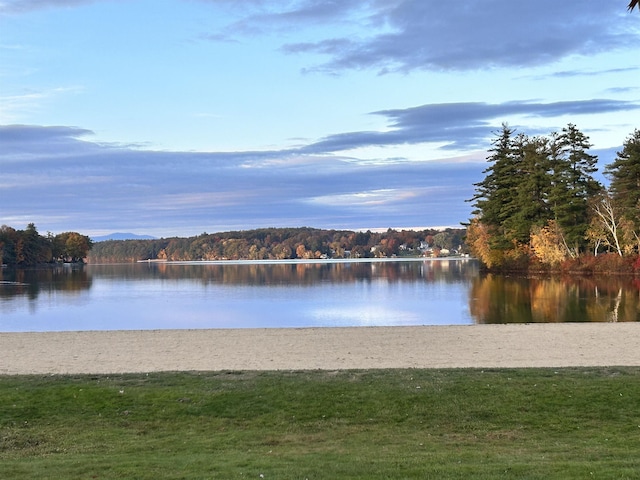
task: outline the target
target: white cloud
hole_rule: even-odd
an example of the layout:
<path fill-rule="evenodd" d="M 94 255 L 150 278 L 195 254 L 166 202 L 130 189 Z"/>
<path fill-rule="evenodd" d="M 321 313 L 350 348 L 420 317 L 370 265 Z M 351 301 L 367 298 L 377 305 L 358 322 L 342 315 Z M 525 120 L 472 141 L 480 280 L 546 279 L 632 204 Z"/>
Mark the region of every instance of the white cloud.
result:
<path fill-rule="evenodd" d="M 364 206 L 368 207 L 382 205 L 399 202 L 406 199 L 411 198 L 416 196 L 413 192 L 403 191 L 396 189 L 379 189 L 379 190 L 322 196 L 309 198 L 306 202 L 319 205 L 350 207 L 357 207 Z"/>

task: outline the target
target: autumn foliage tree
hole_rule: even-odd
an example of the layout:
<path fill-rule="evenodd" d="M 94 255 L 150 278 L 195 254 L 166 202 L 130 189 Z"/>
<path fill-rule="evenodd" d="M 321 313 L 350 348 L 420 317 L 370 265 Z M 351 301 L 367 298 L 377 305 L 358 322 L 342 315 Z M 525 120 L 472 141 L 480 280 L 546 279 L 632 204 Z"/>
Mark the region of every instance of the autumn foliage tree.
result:
<path fill-rule="evenodd" d="M 82 235 L 76 232 L 64 232 L 53 237 L 53 258 L 56 260 L 66 262 L 81 262 L 87 255 L 93 244 L 91 240 L 88 236 Z"/>
<path fill-rule="evenodd" d="M 17 230 L 11 227 L 4 225 L 0 227 L 0 254 L 3 264 L 27 267 L 59 261 L 72 262 L 81 262 L 87 255 L 92 246 L 90 238 L 75 232 L 68 232 L 57 235 L 49 234 L 45 236 L 40 235 L 35 225 L 30 222 L 24 230 Z"/>
<path fill-rule="evenodd" d="M 556 266 L 566 259 L 567 251 L 562 244 L 561 233 L 561 229 L 555 220 L 550 220 L 545 226 L 539 227 L 534 227 L 531 233 L 531 245 L 534 253 L 537 259 L 544 264 Z"/>
<path fill-rule="evenodd" d="M 597 167 L 597 157 L 589 153 L 591 146 L 588 137 L 572 124 L 546 137 L 531 137 L 521 134 L 515 135 L 512 129 L 503 123 L 501 131 L 497 132 L 487 159 L 490 165 L 485 171 L 486 176 L 483 181 L 475 184 L 476 194 L 470 201 L 474 202 L 474 217 L 468 225 L 467 242 L 472 253 L 489 269 L 520 269 L 538 265 L 557 266 L 569 258 L 575 260 L 584 255 L 612 251 L 620 255 L 637 255 L 640 251 L 640 131 L 636 130 L 625 142 L 615 161 L 604 169 L 612 181 L 607 191 L 594 177 Z"/>
<path fill-rule="evenodd" d="M 342 230 L 327 230 L 302 227 L 298 228 L 272 228 L 204 234 L 187 238 L 171 238 L 148 240 L 113 240 L 98 242 L 92 247 L 89 262 L 134 262 L 139 260 L 156 259 L 172 261 L 192 260 L 263 259 L 279 260 L 288 259 L 351 258 L 379 256 L 423 255 L 421 248 L 443 247 L 457 253 L 463 253 L 465 229 L 459 228 L 396 231 L 392 229 L 382 232 L 358 232 Z"/>

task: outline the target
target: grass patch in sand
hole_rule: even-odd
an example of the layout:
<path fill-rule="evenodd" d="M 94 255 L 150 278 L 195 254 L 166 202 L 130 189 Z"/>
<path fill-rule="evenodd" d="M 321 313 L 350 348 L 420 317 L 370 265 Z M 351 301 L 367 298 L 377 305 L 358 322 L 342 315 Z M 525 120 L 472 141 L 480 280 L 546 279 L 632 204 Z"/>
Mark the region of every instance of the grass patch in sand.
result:
<path fill-rule="evenodd" d="M 436 478 L 492 479 L 497 478 L 637 478 L 640 467 L 640 368 L 580 368 L 576 369 L 419 370 L 169 373 L 97 376 L 0 376 L 0 477 L 14 479 L 169 478 L 184 479 L 221 478 L 309 479 Z"/>

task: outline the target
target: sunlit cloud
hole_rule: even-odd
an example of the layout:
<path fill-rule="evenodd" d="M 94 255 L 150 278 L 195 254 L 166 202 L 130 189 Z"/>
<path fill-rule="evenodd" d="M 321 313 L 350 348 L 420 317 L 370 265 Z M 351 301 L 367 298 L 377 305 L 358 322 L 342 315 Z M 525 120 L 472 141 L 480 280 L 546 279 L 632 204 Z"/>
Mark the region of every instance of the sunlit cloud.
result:
<path fill-rule="evenodd" d="M 353 207 L 364 206 L 375 206 L 398 202 L 416 196 L 411 192 L 405 192 L 394 189 L 382 189 L 370 191 L 314 197 L 307 200 L 308 203 L 331 206 L 349 206 Z"/>

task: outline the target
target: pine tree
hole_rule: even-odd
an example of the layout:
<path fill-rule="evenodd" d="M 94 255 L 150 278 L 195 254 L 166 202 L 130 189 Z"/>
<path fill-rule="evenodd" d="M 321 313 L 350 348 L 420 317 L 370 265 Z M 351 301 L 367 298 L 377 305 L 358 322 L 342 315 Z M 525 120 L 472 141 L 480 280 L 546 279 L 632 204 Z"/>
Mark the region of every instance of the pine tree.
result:
<path fill-rule="evenodd" d="M 517 190 L 515 181 L 516 165 L 516 153 L 512 136 L 515 131 L 503 122 L 501 131 L 496 132 L 497 137 L 492 141 L 492 146 L 489 150 L 490 154 L 486 160 L 492 164 L 484 171 L 486 175 L 483 181 L 475 184 L 476 193 L 472 199 L 475 209 L 473 213 L 491 232 L 492 242 L 496 248 L 510 248 L 509 239 L 503 235 L 503 223 L 514 213 L 512 200 Z"/>
<path fill-rule="evenodd" d="M 610 191 L 614 204 L 623 218 L 633 230 L 629 235 L 639 243 L 640 231 L 640 130 L 636 129 L 624 142 L 622 151 L 617 152 L 617 158 L 610 164 L 605 166 L 605 174 L 611 179 Z"/>
<path fill-rule="evenodd" d="M 549 166 L 547 140 L 541 137 L 530 138 L 520 134 L 514 142 L 516 154 L 515 173 L 513 180 L 514 190 L 508 209 L 510 216 L 504 220 L 503 225 L 511 240 L 523 244 L 528 244 L 532 228 L 542 226 L 550 219 L 550 213 L 547 199 L 550 183 Z"/>
<path fill-rule="evenodd" d="M 550 158 L 552 184 L 549 197 L 553 214 L 558 225 L 563 232 L 565 242 L 570 252 L 575 255 L 586 246 L 586 233 L 589 221 L 589 212 L 588 199 L 602 190 L 602 186 L 592 177 L 597 170 L 596 164 L 597 157 L 586 152 L 591 146 L 587 136 L 580 132 L 575 125 L 570 124 L 559 133 L 551 135 Z"/>
<path fill-rule="evenodd" d="M 553 263 L 567 255 L 578 256 L 588 245 L 587 233 L 591 218 L 590 200 L 605 190 L 594 178 L 597 158 L 587 152 L 591 146 L 587 137 L 571 123 L 559 133 L 554 133 L 547 137 L 529 137 L 523 134 L 513 135 L 513 130 L 504 124 L 492 143 L 491 154 L 487 159 L 491 164 L 485 171 L 486 176 L 483 181 L 475 184 L 476 193 L 470 201 L 475 202 L 474 218 L 470 223 L 467 231 L 472 251 L 488 267 L 521 268 L 536 252 L 545 252 L 545 259 L 553 259 Z M 553 246 L 554 255 L 549 255 L 549 245 Z"/>
<path fill-rule="evenodd" d="M 490 227 L 494 246 L 508 249 L 517 244 L 528 244 L 532 227 L 544 225 L 551 217 L 547 198 L 551 182 L 549 172 L 548 141 L 541 137 L 530 138 L 522 133 L 513 137 L 513 131 L 504 123 L 502 130 L 492 144 L 491 154 L 487 159 L 493 164 L 484 171 L 488 174 L 483 181 L 475 184 L 477 193 L 474 197 L 476 210 L 474 212 L 483 224 Z"/>

